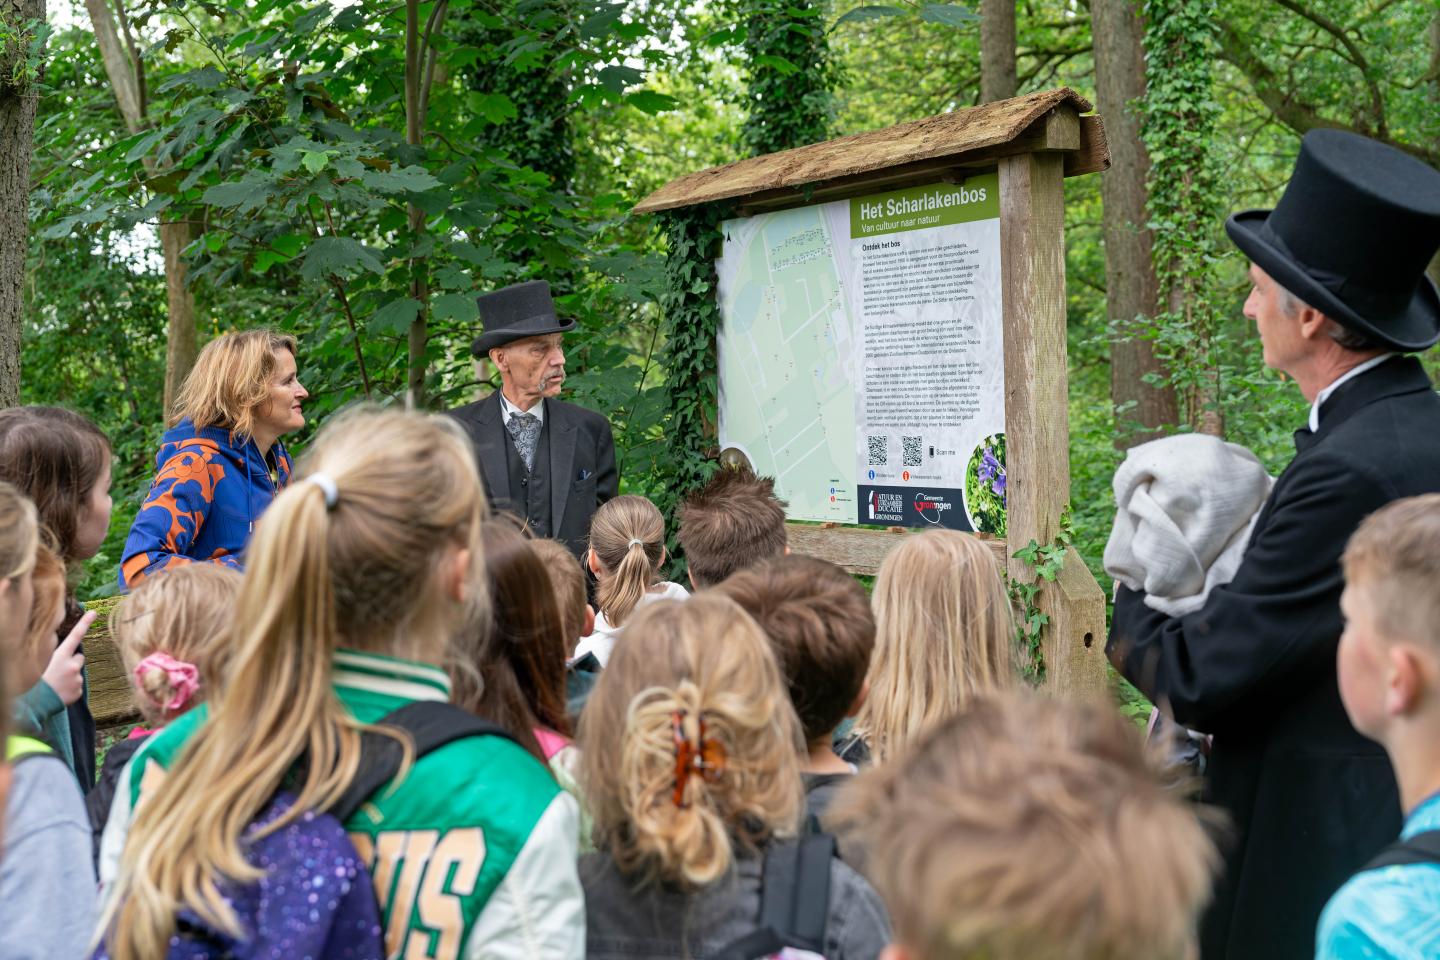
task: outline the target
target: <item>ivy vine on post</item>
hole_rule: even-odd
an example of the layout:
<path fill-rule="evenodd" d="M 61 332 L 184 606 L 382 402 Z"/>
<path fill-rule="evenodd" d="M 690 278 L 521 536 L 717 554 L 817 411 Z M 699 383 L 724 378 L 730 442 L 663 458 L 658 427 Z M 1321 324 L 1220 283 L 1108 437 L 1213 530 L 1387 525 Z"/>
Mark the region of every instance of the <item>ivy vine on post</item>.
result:
<path fill-rule="evenodd" d="M 655 499 L 666 519 L 671 557 L 675 559 L 674 577 L 684 571 L 676 537 L 675 511 L 685 496 L 705 483 L 716 469 L 714 434 L 717 416 L 717 378 L 715 348 L 719 317 L 713 257 L 721 240 L 720 223 L 729 214 L 728 205 L 710 204 L 672 211 L 661 216 L 667 245 L 665 284 L 661 299 L 666 344 L 662 359 L 667 374 L 665 404 L 669 416 L 664 429 L 666 451 L 660 462 L 660 493 Z"/>
<path fill-rule="evenodd" d="M 1073 528 L 1068 505 L 1061 517 L 1060 528 L 1054 541 L 1043 546 L 1033 539 L 1024 547 L 1014 552 L 1013 557 L 1026 563 L 1033 572 L 1033 579 L 1021 580 L 1005 575 L 1007 589 L 1014 609 L 1016 642 L 1023 676 L 1033 685 L 1038 686 L 1044 683 L 1046 672 L 1042 643 L 1044 629 L 1049 623 L 1049 616 L 1040 609 L 1037 598 L 1045 582 L 1055 582 L 1063 567 L 1065 555 L 1073 540 Z"/>
<path fill-rule="evenodd" d="M 1219 435 L 1222 431 L 1215 332 L 1217 323 L 1213 291 L 1220 288 L 1215 266 L 1218 256 L 1216 228 L 1219 223 L 1220 171 L 1213 147 L 1220 108 L 1213 92 L 1211 65 L 1216 56 L 1215 39 L 1219 14 L 1214 0 L 1144 0 L 1147 93 L 1141 134 L 1152 160 L 1149 179 L 1149 225 L 1154 233 L 1153 257 L 1162 295 L 1162 309 L 1149 332 L 1182 406 L 1182 414 L 1194 430 Z"/>

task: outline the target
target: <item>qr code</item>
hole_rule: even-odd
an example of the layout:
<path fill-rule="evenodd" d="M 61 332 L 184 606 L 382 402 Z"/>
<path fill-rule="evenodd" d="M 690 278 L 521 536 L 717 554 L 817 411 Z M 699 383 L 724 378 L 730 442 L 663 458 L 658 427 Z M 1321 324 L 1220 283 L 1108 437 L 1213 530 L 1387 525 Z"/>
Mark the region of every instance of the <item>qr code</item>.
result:
<path fill-rule="evenodd" d="M 919 466 L 922 462 L 922 446 L 921 437 L 915 436 L 902 436 L 902 457 L 903 465 L 907 467 Z"/>
<path fill-rule="evenodd" d="M 869 465 L 874 466 L 882 466 L 888 463 L 888 436 L 867 436 L 869 456 Z"/>

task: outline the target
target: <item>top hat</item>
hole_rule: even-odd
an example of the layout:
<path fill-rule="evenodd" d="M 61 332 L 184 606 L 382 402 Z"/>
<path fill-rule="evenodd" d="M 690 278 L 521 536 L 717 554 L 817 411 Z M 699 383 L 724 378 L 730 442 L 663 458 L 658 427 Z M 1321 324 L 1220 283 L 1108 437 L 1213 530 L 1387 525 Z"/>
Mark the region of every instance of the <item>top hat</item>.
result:
<path fill-rule="evenodd" d="M 1440 292 L 1424 271 L 1440 244 L 1440 173 L 1402 151 L 1361 136 L 1327 128 L 1305 134 L 1292 177 L 1274 211 L 1251 210 L 1233 214 L 1224 225 L 1232 241 L 1279 285 L 1340 324 L 1396 351 L 1424 350 L 1440 340 Z"/>
<path fill-rule="evenodd" d="M 486 356 L 491 349 L 525 338 L 567 332 L 577 326 L 574 320 L 561 320 L 557 314 L 548 283 L 542 279 L 512 285 L 478 297 L 477 303 L 483 324 L 483 333 L 472 343 L 472 353 L 480 358 Z"/>

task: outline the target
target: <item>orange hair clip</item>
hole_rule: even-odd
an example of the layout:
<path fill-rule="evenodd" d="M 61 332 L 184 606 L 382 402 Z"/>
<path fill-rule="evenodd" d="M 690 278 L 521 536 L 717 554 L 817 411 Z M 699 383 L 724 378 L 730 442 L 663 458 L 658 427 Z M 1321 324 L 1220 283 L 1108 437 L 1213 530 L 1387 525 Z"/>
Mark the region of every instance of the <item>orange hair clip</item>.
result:
<path fill-rule="evenodd" d="M 714 783 L 723 772 L 726 756 L 723 745 L 719 741 L 706 737 L 706 725 L 703 711 L 697 718 L 697 738 L 693 743 L 684 730 L 687 711 L 677 710 L 672 712 L 672 733 L 675 757 L 673 803 L 683 809 L 689 806 L 685 798 L 685 789 L 691 775 L 699 775 L 706 783 Z"/>

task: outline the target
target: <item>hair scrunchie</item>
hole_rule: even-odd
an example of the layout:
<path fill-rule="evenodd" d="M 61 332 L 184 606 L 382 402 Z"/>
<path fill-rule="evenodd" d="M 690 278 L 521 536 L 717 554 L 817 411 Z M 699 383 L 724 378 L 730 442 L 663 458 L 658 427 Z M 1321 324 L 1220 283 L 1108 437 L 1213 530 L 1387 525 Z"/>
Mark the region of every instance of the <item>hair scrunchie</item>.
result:
<path fill-rule="evenodd" d="M 338 487 L 333 478 L 326 473 L 318 471 L 305 478 L 305 481 L 313 484 L 319 488 L 322 492 L 327 511 L 333 510 L 338 503 L 339 495 Z"/>
<path fill-rule="evenodd" d="M 638 538 L 631 538 L 627 545 L 627 550 L 632 549 L 636 545 L 645 546 L 644 541 Z"/>
<path fill-rule="evenodd" d="M 178 660 L 163 651 L 155 651 L 143 658 L 135 667 L 133 673 L 138 688 L 143 692 L 145 688 L 144 677 L 150 671 L 156 669 L 163 671 L 173 692 L 169 701 L 159 705 L 168 713 L 172 713 L 184 707 L 201 687 L 198 670 L 194 664 Z"/>

